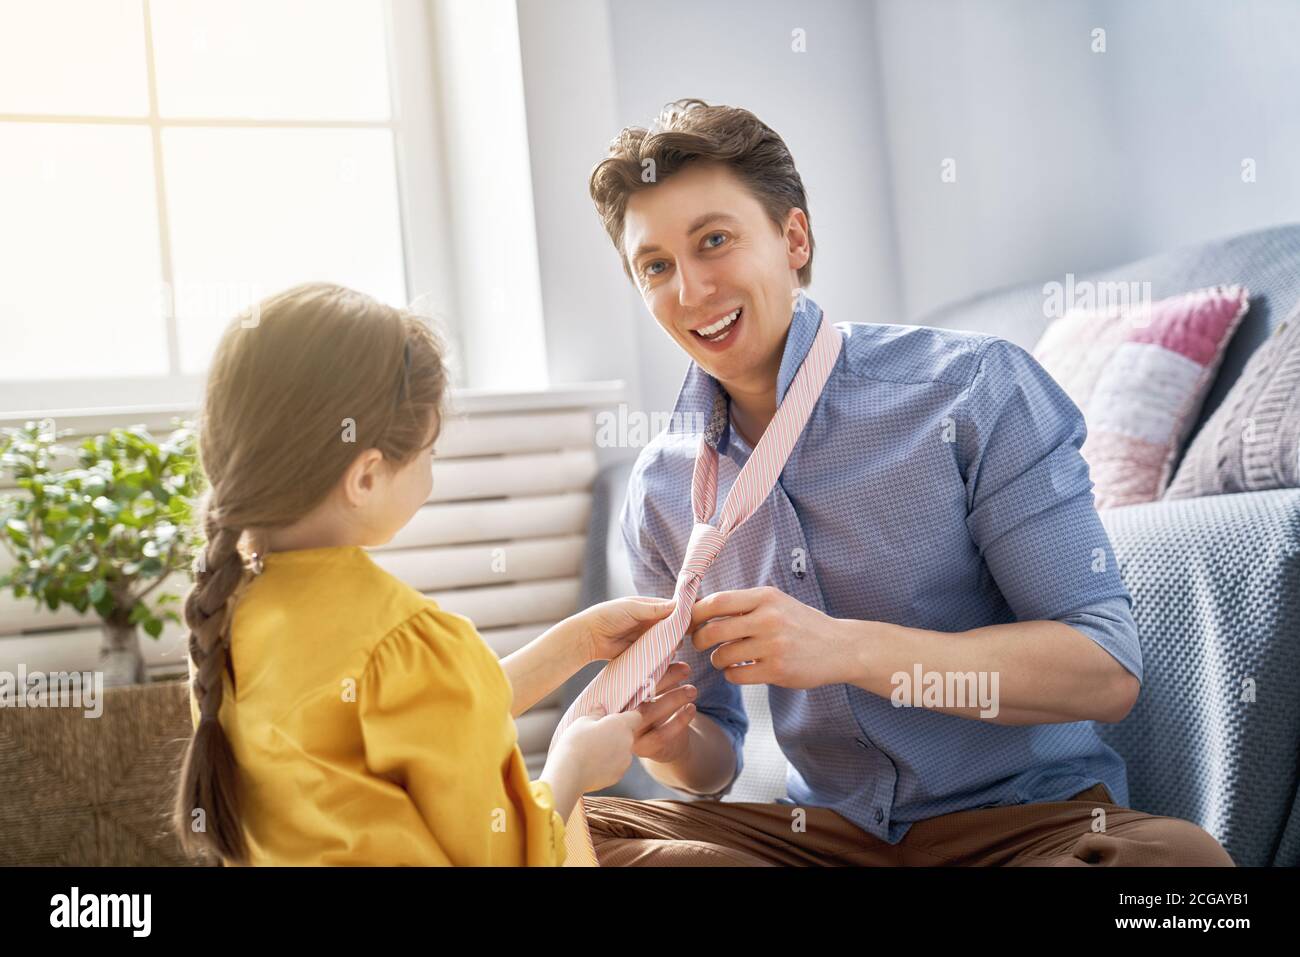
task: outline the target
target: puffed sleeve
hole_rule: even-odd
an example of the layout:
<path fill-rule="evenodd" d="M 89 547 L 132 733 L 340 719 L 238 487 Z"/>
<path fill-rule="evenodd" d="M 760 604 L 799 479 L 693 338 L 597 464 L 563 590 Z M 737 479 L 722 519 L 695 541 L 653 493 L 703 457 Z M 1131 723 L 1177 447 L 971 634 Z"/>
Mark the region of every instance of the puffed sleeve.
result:
<path fill-rule="evenodd" d="M 375 647 L 358 684 L 357 698 L 368 771 L 393 781 L 407 791 L 424 822 L 453 865 L 558 865 L 564 861 L 563 825 L 547 782 L 530 782 L 510 712 L 512 691 L 498 660 L 467 619 L 430 606 L 393 630 Z"/>

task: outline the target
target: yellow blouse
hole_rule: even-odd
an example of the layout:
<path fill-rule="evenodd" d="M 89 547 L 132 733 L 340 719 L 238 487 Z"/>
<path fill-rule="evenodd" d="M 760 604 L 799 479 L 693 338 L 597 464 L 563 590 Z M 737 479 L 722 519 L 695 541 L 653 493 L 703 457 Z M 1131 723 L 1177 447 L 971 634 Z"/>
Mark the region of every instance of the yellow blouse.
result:
<path fill-rule="evenodd" d="M 547 782 L 530 782 L 510 712 L 513 692 L 497 658 L 467 618 L 450 613 L 377 566 L 361 547 L 347 546 L 272 553 L 235 605 L 231 643 L 234 685 L 227 674 L 219 718 L 236 755 L 243 827 L 253 865 L 560 865 L 565 859 L 564 826 Z M 192 717 L 197 727 L 199 708 L 191 693 Z"/>

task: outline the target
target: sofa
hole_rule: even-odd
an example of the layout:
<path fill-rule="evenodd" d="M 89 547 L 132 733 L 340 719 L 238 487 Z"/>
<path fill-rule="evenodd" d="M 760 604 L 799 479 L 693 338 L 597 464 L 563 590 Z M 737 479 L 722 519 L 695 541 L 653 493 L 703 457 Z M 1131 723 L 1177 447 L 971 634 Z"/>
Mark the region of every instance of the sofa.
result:
<path fill-rule="evenodd" d="M 1131 807 L 1194 822 L 1218 839 L 1239 866 L 1300 865 L 1300 805 L 1296 805 L 1300 746 L 1300 514 L 1300 488 L 1134 504 L 1100 512 L 1130 595 L 1143 653 L 1144 683 L 1137 703 L 1122 722 L 1098 725 L 1099 733 L 1127 762 Z M 1241 283 L 1250 291 L 1250 308 L 1234 335 L 1182 453 L 1240 375 L 1247 359 L 1300 302 L 1300 225 L 1286 225 L 1213 242 L 1184 247 L 1110 269 L 1076 276 L 1075 281 L 1149 283 L 1153 299 L 1218 284 Z M 967 329 L 1000 336 L 1031 350 L 1045 327 L 1043 287 L 1045 279 L 984 293 L 926 314 L 918 325 Z M 583 586 L 584 605 L 634 591 L 617 522 L 632 461 L 618 461 L 598 474 Z M 786 762 L 773 736 L 764 686 L 742 688 L 750 726 L 745 742 L 743 770 L 725 801 L 772 801 L 785 796 Z M 642 798 L 690 796 L 658 785 L 636 762 L 622 782 L 602 793 Z M 569 701 L 598 668 L 592 665 L 565 687 Z"/>

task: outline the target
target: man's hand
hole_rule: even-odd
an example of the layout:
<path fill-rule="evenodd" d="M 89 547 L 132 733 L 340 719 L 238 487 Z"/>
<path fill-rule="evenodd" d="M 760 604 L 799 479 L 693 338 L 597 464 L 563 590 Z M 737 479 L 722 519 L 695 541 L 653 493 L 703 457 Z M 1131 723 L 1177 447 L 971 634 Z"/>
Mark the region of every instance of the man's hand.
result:
<path fill-rule="evenodd" d="M 691 626 L 694 646 L 703 652 L 712 648 L 711 663 L 723 672 L 725 679 L 736 684 L 769 684 L 792 689 L 807 689 L 849 681 L 862 669 L 858 657 L 863 645 L 842 622 L 804 604 L 771 586 L 751 589 L 716 592 L 695 603 Z"/>
<path fill-rule="evenodd" d="M 676 661 L 671 663 L 656 687 L 654 695 L 637 706 L 644 718 L 633 745 L 633 754 L 648 760 L 663 763 L 670 763 L 683 756 L 687 748 L 690 723 L 696 713 L 694 702 L 698 692 L 694 685 L 682 684 L 690 674 L 690 667 L 686 662 Z"/>

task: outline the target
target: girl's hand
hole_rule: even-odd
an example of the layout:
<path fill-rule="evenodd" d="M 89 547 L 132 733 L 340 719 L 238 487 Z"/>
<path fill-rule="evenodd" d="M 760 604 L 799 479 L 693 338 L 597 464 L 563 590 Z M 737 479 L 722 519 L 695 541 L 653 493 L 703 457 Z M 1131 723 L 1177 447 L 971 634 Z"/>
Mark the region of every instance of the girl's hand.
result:
<path fill-rule="evenodd" d="M 607 660 L 617 657 L 654 625 L 669 615 L 675 607 L 674 600 L 642 597 L 629 597 L 611 600 L 595 605 L 576 615 L 572 619 L 577 626 L 575 635 L 582 664 L 597 660 Z"/>
<path fill-rule="evenodd" d="M 621 779 L 631 765 L 633 742 L 645 719 L 639 709 L 607 716 L 599 708 L 594 714 L 576 719 L 557 743 L 558 761 L 572 763 L 577 778 L 579 793 L 585 793 L 611 786 Z"/>

